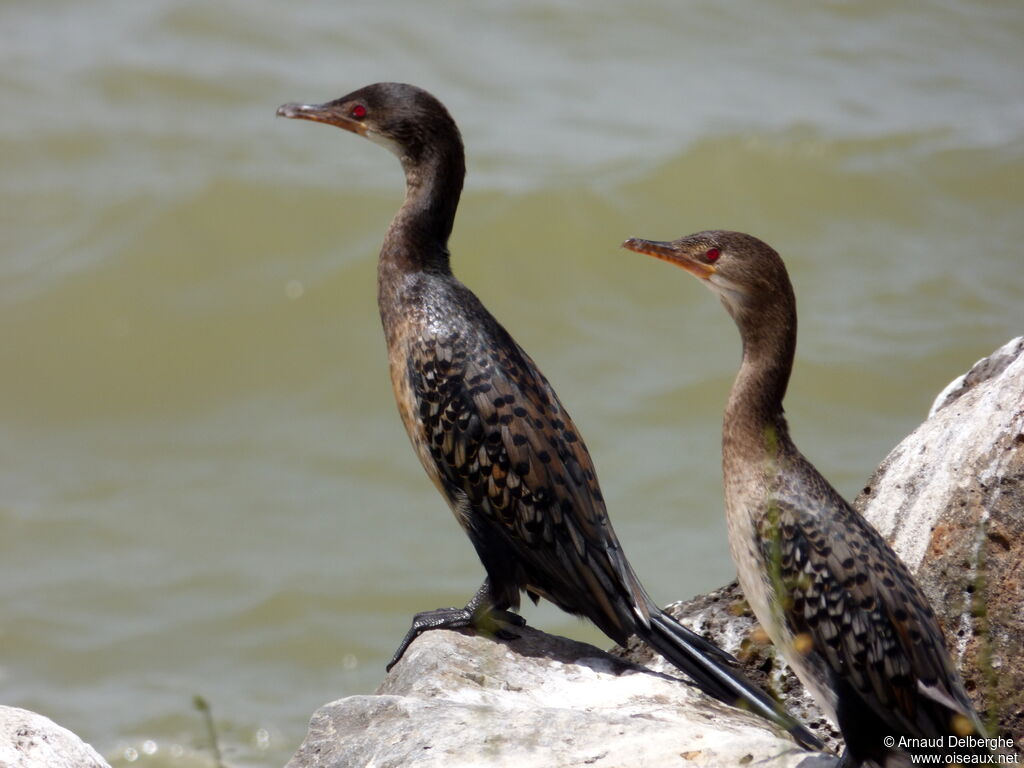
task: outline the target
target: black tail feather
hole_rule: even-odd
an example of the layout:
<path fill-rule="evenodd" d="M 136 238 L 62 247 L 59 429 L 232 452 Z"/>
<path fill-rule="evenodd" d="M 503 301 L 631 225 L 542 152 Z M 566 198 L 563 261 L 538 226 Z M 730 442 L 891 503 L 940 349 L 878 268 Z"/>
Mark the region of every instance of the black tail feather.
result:
<path fill-rule="evenodd" d="M 675 666 L 687 674 L 702 691 L 727 704 L 750 711 L 775 723 L 790 733 L 796 741 L 808 749 L 823 750 L 824 744 L 790 715 L 769 695 L 750 682 L 732 665 L 738 663 L 732 656 L 680 624 L 662 611 L 651 611 L 649 628 L 641 626 L 636 627 L 638 636 L 654 648 Z"/>

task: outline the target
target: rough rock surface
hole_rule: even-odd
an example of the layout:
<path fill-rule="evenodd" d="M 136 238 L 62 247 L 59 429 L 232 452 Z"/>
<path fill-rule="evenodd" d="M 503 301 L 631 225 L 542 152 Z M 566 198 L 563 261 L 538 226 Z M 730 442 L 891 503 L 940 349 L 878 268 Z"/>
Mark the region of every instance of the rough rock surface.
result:
<path fill-rule="evenodd" d="M 975 365 L 939 395 L 927 420 L 886 457 L 856 502 L 859 510 L 884 534 L 912 570 L 939 615 L 967 687 L 980 712 L 995 712 L 999 730 L 1024 747 L 1024 486 L 1024 337 L 1018 337 Z"/>
<path fill-rule="evenodd" d="M 743 665 L 746 676 L 783 702 L 789 712 L 803 723 L 832 750 L 838 753 L 843 749 L 839 732 L 825 716 L 781 656 L 777 656 L 746 603 L 738 583 L 734 581 L 728 585 L 690 600 L 673 603 L 665 609 L 686 626 L 733 654 Z M 636 638 L 632 638 L 626 647 L 613 649 L 610 653 L 659 672 L 672 674 L 673 666 Z"/>
<path fill-rule="evenodd" d="M 4 768 L 111 768 L 90 745 L 83 742 L 78 736 L 43 716 L 27 710 L 0 705 L 0 765 Z"/>
<path fill-rule="evenodd" d="M 374 696 L 355 696 L 327 705 L 314 714 L 306 740 L 287 768 L 362 766 L 617 766 L 833 766 L 833 758 L 801 752 L 762 721 L 722 705 L 673 679 L 673 668 L 636 641 L 613 658 L 595 648 L 525 628 L 520 639 L 506 643 L 452 632 L 429 632 L 416 641 Z M 928 419 L 888 455 L 855 504 L 887 538 L 916 575 L 941 620 L 969 690 L 981 712 L 993 712 L 1000 733 L 1024 745 L 1024 433 L 1024 339 L 1020 337 L 976 365 L 941 393 Z M 838 735 L 760 633 L 735 583 L 709 594 L 669 607 L 672 614 L 741 659 L 751 677 L 779 696 L 789 709 L 832 745 L 839 747 Z M 628 662 L 650 665 L 647 672 Z"/>
<path fill-rule="evenodd" d="M 830 757 L 809 754 L 758 718 L 716 702 L 678 680 L 617 659 L 596 648 L 525 627 L 517 640 L 505 641 L 446 631 L 426 632 L 411 647 L 374 696 L 352 696 L 322 707 L 312 718 L 308 736 L 287 768 L 335 768 L 363 766 L 512 766 L 516 768 L 682 766 L 741 766 L 827 768 L 836 762 Z"/>

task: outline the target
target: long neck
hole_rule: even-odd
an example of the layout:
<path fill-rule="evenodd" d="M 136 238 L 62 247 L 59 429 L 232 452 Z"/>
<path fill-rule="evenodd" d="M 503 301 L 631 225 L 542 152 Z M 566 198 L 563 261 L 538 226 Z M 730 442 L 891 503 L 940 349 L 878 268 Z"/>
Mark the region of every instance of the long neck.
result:
<path fill-rule="evenodd" d="M 725 413 L 723 427 L 723 457 L 727 460 L 747 461 L 771 455 L 791 444 L 783 408 L 783 401 L 792 368 L 796 341 L 796 317 L 795 310 L 778 317 L 751 325 L 748 333 L 741 324 L 743 339 L 743 356 L 740 369 L 732 388 Z"/>
<path fill-rule="evenodd" d="M 422 272 L 450 274 L 449 255 L 447 244 L 452 229 L 465 175 L 464 156 L 461 141 L 455 140 L 425 151 L 415 162 L 406 156 L 401 159 L 406 175 L 406 196 L 403 204 L 393 219 L 386 234 L 380 256 L 381 277 L 392 270 L 399 273 Z"/>
<path fill-rule="evenodd" d="M 401 157 L 407 180 L 405 201 L 393 219 L 385 236 L 378 263 L 378 305 L 389 349 L 395 347 L 401 328 L 426 320 L 422 297 L 409 288 L 417 282 L 416 277 L 428 274 L 451 278 L 447 241 L 452 229 L 464 178 L 465 168 L 461 141 L 452 143 L 448 152 L 434 151 L 415 164 L 408 157 Z"/>

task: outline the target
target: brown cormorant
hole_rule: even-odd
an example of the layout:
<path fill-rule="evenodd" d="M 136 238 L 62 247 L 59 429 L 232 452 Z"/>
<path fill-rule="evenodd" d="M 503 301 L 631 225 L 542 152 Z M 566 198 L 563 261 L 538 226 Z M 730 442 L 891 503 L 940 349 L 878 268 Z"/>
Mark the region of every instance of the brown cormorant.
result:
<path fill-rule="evenodd" d="M 428 629 L 471 627 L 504 633 L 524 620 L 514 612 L 524 591 L 536 602 L 542 596 L 567 612 L 588 618 L 620 645 L 635 633 L 690 676 L 701 689 L 722 701 L 743 706 L 782 725 L 804 744 L 816 747 L 821 743 L 733 668 L 733 658 L 663 613 L 647 595 L 622 551 L 609 520 L 592 462 L 576 427 L 538 367 L 474 295 L 450 272 L 448 243 L 465 175 L 464 152 L 459 130 L 444 106 L 428 92 L 410 85 L 379 82 L 322 105 L 284 104 L 277 114 L 334 125 L 389 148 L 399 158 L 406 177 L 406 198 L 387 230 L 379 257 L 378 302 L 389 354 L 391 378 L 401 418 L 420 461 L 471 540 L 486 571 L 485 582 L 466 606 L 419 613 L 388 667 L 394 665 L 417 635 Z"/>
<path fill-rule="evenodd" d="M 743 360 L 728 400 L 723 423 L 722 454 L 729 544 L 743 591 L 757 619 L 809 691 L 842 731 L 847 747 L 844 764 L 910 765 L 910 754 L 969 754 L 976 750 L 948 747 L 951 738 L 982 734 L 982 727 L 951 659 L 934 612 L 907 568 L 876 530 L 848 504 L 799 451 L 790 437 L 782 405 L 794 359 L 797 319 L 794 293 L 782 259 L 770 246 L 748 234 L 711 230 L 664 243 L 630 238 L 623 246 L 677 265 L 691 273 L 718 296 L 740 330 Z M 900 744 L 945 745 L 900 749 Z"/>

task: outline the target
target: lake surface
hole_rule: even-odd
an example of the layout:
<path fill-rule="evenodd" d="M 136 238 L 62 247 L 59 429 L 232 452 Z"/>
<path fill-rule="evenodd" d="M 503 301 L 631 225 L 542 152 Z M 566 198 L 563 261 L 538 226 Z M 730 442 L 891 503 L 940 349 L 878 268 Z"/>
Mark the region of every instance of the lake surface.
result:
<path fill-rule="evenodd" d="M 464 132 L 470 170 L 452 244 L 454 267 L 542 366 L 589 444 L 624 548 L 656 601 L 689 597 L 730 580 L 719 473 L 719 418 L 739 357 L 738 334 L 719 304 L 686 274 L 617 247 L 629 235 L 665 240 L 707 227 L 748 230 L 777 246 L 789 265 L 801 309 L 801 335 L 787 409 L 797 443 L 846 495 L 854 496 L 886 453 L 922 420 L 936 392 L 975 361 L 1024 330 L 1024 7 L 1017 1 L 759 3 L 755 0 L 661 2 L 244 2 L 6 0 L 0 17 L 0 701 L 45 713 L 95 745 L 114 766 L 210 766 L 196 694 L 210 701 L 225 757 L 232 766 L 280 766 L 293 753 L 316 706 L 344 695 L 371 692 L 414 611 L 465 602 L 483 578 L 474 553 L 414 458 L 395 412 L 375 303 L 376 248 L 403 192 L 402 175 L 393 156 L 336 129 L 273 118 L 283 101 L 326 101 L 372 81 L 401 79 L 428 88 L 447 104 Z M 607 645 L 599 632 L 551 608 L 528 608 L 528 619 L 541 628 Z"/>

